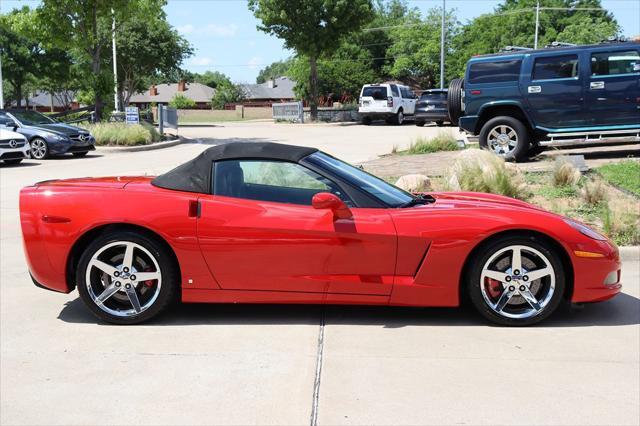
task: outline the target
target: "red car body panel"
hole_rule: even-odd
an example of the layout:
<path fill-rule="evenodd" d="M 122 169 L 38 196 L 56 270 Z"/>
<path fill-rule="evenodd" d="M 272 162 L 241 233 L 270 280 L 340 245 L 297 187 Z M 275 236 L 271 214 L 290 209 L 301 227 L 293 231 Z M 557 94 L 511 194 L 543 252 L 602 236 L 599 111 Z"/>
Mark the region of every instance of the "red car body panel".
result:
<path fill-rule="evenodd" d="M 75 287 L 68 274 L 72 249 L 87 234 L 109 224 L 127 224 L 145 228 L 161 237 L 175 253 L 181 272 L 182 298 L 184 302 L 383 304 L 414 306 L 458 306 L 460 299 L 460 287 L 464 265 L 475 248 L 490 236 L 509 230 L 528 230 L 543 234 L 555 241 L 565 252 L 571 264 L 572 302 L 587 302 L 605 300 L 620 292 L 620 284 L 604 285 L 606 276 L 621 269 L 617 250 L 611 242 L 593 240 L 576 231 L 559 216 L 506 197 L 472 193 L 435 193 L 436 203 L 406 208 L 352 208 L 353 218 L 336 220 L 330 211 L 307 206 L 240 199 L 168 190 L 152 186 L 150 177 L 115 177 L 44 182 L 24 189 L 20 193 L 20 213 L 26 257 L 33 279 L 45 288 L 67 293 Z M 577 250 L 601 254 L 599 258 L 577 257 Z M 199 202 L 199 211 L 195 215 L 194 202 Z"/>

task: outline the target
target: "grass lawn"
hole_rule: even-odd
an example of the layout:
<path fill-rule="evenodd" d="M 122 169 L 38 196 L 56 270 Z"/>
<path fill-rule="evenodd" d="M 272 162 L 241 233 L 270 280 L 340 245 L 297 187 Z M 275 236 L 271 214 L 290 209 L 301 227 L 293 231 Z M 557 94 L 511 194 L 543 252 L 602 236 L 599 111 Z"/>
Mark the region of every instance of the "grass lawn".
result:
<path fill-rule="evenodd" d="M 616 186 L 624 189 L 640 197 L 640 162 L 629 160 L 618 163 L 605 165 L 598 168 L 598 171 L 607 182 Z"/>
<path fill-rule="evenodd" d="M 444 151 L 454 151 L 459 149 L 458 143 L 454 137 L 445 133 L 439 133 L 435 138 L 428 139 L 420 137 L 411 142 L 411 144 L 407 150 L 398 152 L 394 148 L 394 153 L 397 153 L 401 155 L 423 154 Z"/>

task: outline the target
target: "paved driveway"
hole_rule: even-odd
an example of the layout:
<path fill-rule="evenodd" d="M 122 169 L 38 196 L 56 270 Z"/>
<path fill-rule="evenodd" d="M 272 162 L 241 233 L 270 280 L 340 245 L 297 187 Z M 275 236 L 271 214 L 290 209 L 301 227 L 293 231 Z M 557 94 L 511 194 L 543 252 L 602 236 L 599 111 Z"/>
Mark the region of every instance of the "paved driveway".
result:
<path fill-rule="evenodd" d="M 160 151 L 124 154 L 96 154 L 84 159 L 53 159 L 0 170 L 0 424 L 312 424 L 464 424 L 639 424 L 640 376 L 640 264 L 637 258 L 624 262 L 625 293 L 611 301 L 585 308 L 582 312 L 563 311 L 538 328 L 516 329 L 489 327 L 473 313 L 456 309 L 412 309 L 349 307 L 187 305 L 178 307 L 153 324 L 121 328 L 97 322 L 83 307 L 75 292 L 67 296 L 34 288 L 28 276 L 21 246 L 17 205 L 18 188 L 43 179 L 137 173 L 157 174 L 199 153 L 204 145 L 188 144 Z M 364 129 L 377 138 L 359 137 L 350 126 L 328 126 L 308 131 L 271 124 L 248 130 L 240 125 L 206 130 L 214 138 L 261 139 L 314 144 L 327 140 L 324 149 L 355 162 L 389 151 L 386 136 L 399 141 L 422 129 L 409 125 L 384 135 L 391 127 L 376 126 Z"/>

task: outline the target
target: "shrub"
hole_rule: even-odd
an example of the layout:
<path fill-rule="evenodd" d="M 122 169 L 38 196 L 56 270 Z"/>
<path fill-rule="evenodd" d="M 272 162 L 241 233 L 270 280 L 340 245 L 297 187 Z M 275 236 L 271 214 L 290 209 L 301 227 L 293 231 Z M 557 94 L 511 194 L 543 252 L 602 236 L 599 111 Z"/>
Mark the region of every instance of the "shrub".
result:
<path fill-rule="evenodd" d="M 580 171 L 565 157 L 558 157 L 555 162 L 552 173 L 552 184 L 557 187 L 566 186 L 575 186 L 579 182 L 581 175 Z"/>
<path fill-rule="evenodd" d="M 606 189 L 602 182 L 598 180 L 594 181 L 589 181 L 585 183 L 581 191 L 581 195 L 583 200 L 589 205 L 597 205 L 605 201 L 607 197 Z"/>
<path fill-rule="evenodd" d="M 493 193 L 521 199 L 527 199 L 529 194 L 525 189 L 525 183 L 517 168 L 508 166 L 503 159 L 487 151 L 476 149 L 469 149 L 460 153 L 446 174 L 446 189 Z"/>
<path fill-rule="evenodd" d="M 427 139 L 420 137 L 413 141 L 412 142 L 409 148 L 405 153 L 408 154 L 422 154 L 443 151 L 454 151 L 459 149 L 458 144 L 455 138 L 449 134 L 440 132 L 435 138 Z"/>
<path fill-rule="evenodd" d="M 600 210 L 600 214 L 603 225 L 603 230 L 605 234 L 617 244 L 622 246 L 631 245 L 638 245 L 640 242 L 640 224 L 636 218 L 628 214 L 622 214 L 614 212 L 610 209 L 609 205 L 605 202 Z"/>
<path fill-rule="evenodd" d="M 196 105 L 195 101 L 191 99 L 180 93 L 176 93 L 173 97 L 169 102 L 169 106 L 178 109 L 187 109 L 194 108 Z"/>
<path fill-rule="evenodd" d="M 138 145 L 145 145 L 161 139 L 160 134 L 152 126 L 147 123 L 136 125 L 130 125 L 123 123 L 100 123 L 96 124 L 83 126 L 89 130 L 96 140 L 96 145 L 125 145 L 129 146 Z"/>

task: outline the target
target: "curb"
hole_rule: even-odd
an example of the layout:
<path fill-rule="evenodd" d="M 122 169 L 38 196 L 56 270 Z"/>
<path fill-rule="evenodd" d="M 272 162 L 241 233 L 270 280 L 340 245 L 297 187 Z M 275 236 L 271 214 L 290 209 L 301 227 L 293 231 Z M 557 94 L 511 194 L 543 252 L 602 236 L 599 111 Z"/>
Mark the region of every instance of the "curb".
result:
<path fill-rule="evenodd" d="M 179 137 L 179 138 L 167 141 L 160 142 L 148 145 L 130 146 L 118 147 L 110 146 L 100 147 L 96 146 L 96 151 L 99 152 L 113 153 L 134 152 L 147 151 L 160 149 L 167 148 L 175 146 L 184 142 L 184 139 Z"/>
<path fill-rule="evenodd" d="M 621 261 L 631 262 L 635 261 L 636 262 L 640 261 L 640 246 L 626 246 L 624 247 L 619 247 L 619 252 Z"/>

